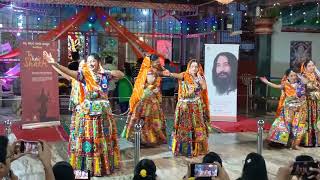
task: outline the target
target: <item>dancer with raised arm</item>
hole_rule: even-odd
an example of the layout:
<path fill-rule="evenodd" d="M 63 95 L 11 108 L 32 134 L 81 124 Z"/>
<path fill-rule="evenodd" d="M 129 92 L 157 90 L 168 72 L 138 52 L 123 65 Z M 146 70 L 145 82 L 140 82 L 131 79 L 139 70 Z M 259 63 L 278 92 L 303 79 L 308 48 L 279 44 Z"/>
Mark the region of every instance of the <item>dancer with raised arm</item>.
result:
<path fill-rule="evenodd" d="M 316 147 L 320 146 L 320 73 L 312 60 L 308 60 L 302 64 L 301 69 L 301 74 L 300 78 L 306 85 L 307 107 L 307 118 L 305 130 L 306 130 L 304 135 L 303 137 L 302 144 L 303 146 L 312 147 Z"/>
<path fill-rule="evenodd" d="M 120 151 L 117 138 L 117 131 L 115 122 L 112 116 L 112 113 L 109 101 L 107 96 L 108 82 L 113 79 L 121 79 L 124 75 L 122 72 L 117 70 L 113 71 L 105 71 L 101 66 L 101 62 L 100 58 L 96 53 L 89 56 L 86 63 L 77 71 L 73 71 L 57 63 L 51 55 L 44 51 L 43 55 L 47 62 L 58 69 L 62 72 L 74 79 L 76 79 L 84 85 L 84 100 L 79 106 L 79 131 L 76 138 L 75 163 L 74 170 L 90 171 L 95 176 L 102 176 L 111 174 L 114 170 L 120 166 Z"/>
<path fill-rule="evenodd" d="M 282 90 L 282 92 L 278 105 L 277 113 L 276 118 L 272 125 L 267 139 L 271 144 L 274 143 L 283 145 L 293 149 L 298 149 L 301 142 L 304 131 L 305 124 L 306 120 L 306 104 L 305 87 L 303 83 L 297 78 L 297 74 L 291 69 L 288 69 L 285 74 L 281 82 L 281 86 L 268 81 L 265 77 L 261 77 L 260 80 L 269 86 Z"/>
<path fill-rule="evenodd" d="M 186 71 L 181 73 L 170 73 L 169 76 L 179 79 L 179 83 L 178 100 L 176 108 L 175 116 L 174 129 L 172 136 L 172 141 L 171 148 L 174 155 L 183 155 L 189 157 L 193 157 L 206 154 L 208 151 L 208 139 L 209 133 L 211 129 L 210 121 L 209 106 L 207 88 L 206 82 L 203 74 L 203 70 L 200 64 L 194 59 L 189 61 Z"/>
<path fill-rule="evenodd" d="M 69 111 L 73 112 L 72 113 L 71 116 L 70 127 L 70 131 L 68 149 L 68 154 L 70 158 L 70 163 L 75 169 L 76 165 L 76 157 L 77 151 L 76 153 L 77 145 L 77 140 L 78 136 L 80 119 L 79 114 L 80 110 L 79 110 L 81 102 L 82 103 L 83 103 L 85 95 L 84 94 L 84 87 L 82 83 L 60 71 L 59 69 L 54 66 L 52 66 L 55 71 L 56 71 L 63 76 L 63 77 L 71 82 L 71 90 L 69 104 Z M 85 62 L 85 60 L 82 60 L 77 68 L 73 67 L 72 68 L 68 67 L 70 70 L 74 70 L 78 71 L 78 69 L 81 69 Z"/>
<path fill-rule="evenodd" d="M 156 144 L 166 143 L 166 133 L 163 132 L 163 128 L 165 127 L 165 120 L 161 106 L 161 100 L 162 98 L 160 89 L 161 77 L 159 76 L 164 76 L 169 75 L 170 72 L 161 65 L 159 56 L 152 54 L 145 57 L 143 61 L 138 75 L 136 79 L 131 97 L 129 103 L 129 113 L 126 124 L 122 133 L 122 136 L 132 142 L 132 135 L 134 128 L 135 123 L 142 123 L 143 127 L 142 133 L 150 132 L 149 129 L 153 132 L 150 134 L 145 134 L 141 136 L 142 143 L 148 146 L 152 146 Z M 143 103 L 151 103 L 151 99 L 154 106 L 147 105 Z M 150 111 L 150 109 L 145 108 L 154 108 L 157 112 Z M 151 76 L 154 76 L 154 82 L 150 81 Z M 150 90 L 151 86 L 154 94 L 150 94 Z M 153 83 L 150 87 L 145 85 L 149 83 Z M 156 98 L 152 99 L 151 96 L 155 95 Z M 155 128 L 152 130 L 147 128 Z M 140 110 L 145 112 L 139 112 Z M 149 75 L 149 81 L 148 78 L 148 73 Z"/>
<path fill-rule="evenodd" d="M 142 120 L 143 124 L 141 134 L 141 144 L 145 146 L 154 146 L 166 143 L 166 126 L 163 113 L 161 109 L 161 101 L 162 101 L 159 87 L 157 85 L 157 81 L 158 75 L 154 69 L 150 69 L 147 74 L 146 81 L 144 85 L 144 91 L 142 96 L 135 108 L 127 126 L 126 126 L 124 131 L 126 134 L 124 135 L 129 141 L 134 142 L 134 128 L 137 123 Z"/>

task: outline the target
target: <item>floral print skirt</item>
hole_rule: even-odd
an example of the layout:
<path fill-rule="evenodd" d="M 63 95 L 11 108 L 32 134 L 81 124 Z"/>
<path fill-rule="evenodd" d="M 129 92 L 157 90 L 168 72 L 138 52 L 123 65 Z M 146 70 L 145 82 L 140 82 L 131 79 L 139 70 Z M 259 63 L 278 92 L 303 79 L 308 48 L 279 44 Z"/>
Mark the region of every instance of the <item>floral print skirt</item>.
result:
<path fill-rule="evenodd" d="M 141 133 L 141 145 L 146 146 L 154 146 L 166 143 L 166 124 L 161 105 L 158 99 L 152 96 L 139 102 L 136 107 L 132 115 L 128 117 L 128 122 L 122 134 L 123 137 L 132 142 L 134 141 L 135 124 L 139 123 L 141 119 L 143 122 Z"/>
<path fill-rule="evenodd" d="M 290 147 L 300 145 L 304 132 L 305 125 L 306 119 L 306 103 L 304 103 L 299 107 L 294 108 L 290 107 L 285 101 L 285 104 L 279 116 L 275 119 L 269 132 L 269 135 L 267 139 L 270 142 L 281 144 Z"/>
<path fill-rule="evenodd" d="M 88 101 L 81 106 L 78 110 L 78 112 L 74 112 L 72 118 L 70 132 L 69 149 L 70 163 L 75 170 L 88 171 L 88 169 L 93 176 L 102 176 L 111 174 L 116 169 L 120 167 L 120 151 L 118 142 L 116 125 L 112 115 L 108 100 L 95 103 Z M 94 104 L 94 107 L 87 105 L 89 104 Z M 87 107 L 91 109 L 88 111 Z"/>
<path fill-rule="evenodd" d="M 192 100 L 188 100 L 180 99 L 177 104 L 175 115 L 174 132 L 173 130 L 172 136 L 171 149 L 174 155 L 183 155 L 188 157 L 192 157 L 206 154 L 208 151 L 208 128 L 206 122 L 208 117 L 205 117 L 204 106 L 203 101 L 199 98 Z"/>

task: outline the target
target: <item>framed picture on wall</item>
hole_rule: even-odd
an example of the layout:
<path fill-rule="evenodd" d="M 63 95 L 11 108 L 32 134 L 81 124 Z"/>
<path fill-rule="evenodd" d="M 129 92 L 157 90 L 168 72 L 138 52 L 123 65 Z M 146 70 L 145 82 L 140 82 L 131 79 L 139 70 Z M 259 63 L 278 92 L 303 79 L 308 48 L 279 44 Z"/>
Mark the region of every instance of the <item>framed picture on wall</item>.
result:
<path fill-rule="evenodd" d="M 290 67 L 292 67 L 292 68 L 300 65 L 300 64 L 308 59 L 312 59 L 312 41 L 291 41 L 290 48 Z"/>
<path fill-rule="evenodd" d="M 172 60 L 172 40 L 157 40 L 156 45 L 157 52 L 161 54 L 166 58 L 170 60 Z"/>

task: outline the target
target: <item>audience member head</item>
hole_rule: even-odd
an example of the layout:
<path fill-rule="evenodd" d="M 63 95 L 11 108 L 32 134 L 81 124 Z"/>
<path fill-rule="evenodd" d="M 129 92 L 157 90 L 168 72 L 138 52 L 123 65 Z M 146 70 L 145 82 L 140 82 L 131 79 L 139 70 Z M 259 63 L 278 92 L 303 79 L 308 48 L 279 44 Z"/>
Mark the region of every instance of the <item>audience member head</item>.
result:
<path fill-rule="evenodd" d="M 8 175 L 10 171 L 10 167 L 11 163 L 10 162 L 10 158 L 8 157 L 12 156 L 10 154 L 10 148 L 8 143 L 9 141 L 7 137 L 5 136 L 0 136 L 0 179 L 2 179 L 4 177 L 8 176 Z"/>
<path fill-rule="evenodd" d="M 80 55 L 78 51 L 74 51 L 76 52 L 71 52 L 72 61 L 79 61 L 80 57 Z"/>
<path fill-rule="evenodd" d="M 165 64 L 168 65 L 169 65 L 171 61 L 170 60 L 166 58 L 165 60 Z"/>
<path fill-rule="evenodd" d="M 74 61 L 68 64 L 68 69 L 75 71 L 78 71 L 79 67 L 79 62 L 78 61 Z"/>
<path fill-rule="evenodd" d="M 313 157 L 312 157 L 308 155 L 298 155 L 300 156 L 296 156 L 295 161 L 314 161 Z"/>
<path fill-rule="evenodd" d="M 300 156 L 296 156 L 295 161 L 314 161 L 314 158 L 308 155 L 298 155 Z M 299 179 L 304 180 L 317 180 L 315 179 L 308 178 L 308 175 L 304 175 L 300 177 L 299 178 Z"/>
<path fill-rule="evenodd" d="M 114 59 L 112 56 L 108 56 L 106 57 L 105 58 L 105 63 L 108 64 L 112 64 Z"/>
<path fill-rule="evenodd" d="M 123 71 L 126 75 L 131 77 L 132 75 L 132 69 L 130 65 L 130 63 L 124 63 L 124 66 Z"/>
<path fill-rule="evenodd" d="M 211 164 L 215 162 L 218 162 L 222 167 L 222 161 L 221 157 L 216 153 L 214 152 L 210 152 L 204 156 L 202 162 L 202 163 Z M 213 178 L 209 177 L 200 177 L 196 178 L 196 180 L 210 180 Z"/>
<path fill-rule="evenodd" d="M 216 153 L 214 152 L 210 152 L 204 156 L 203 159 L 202 163 L 212 163 L 216 162 L 220 163 L 221 167 L 222 165 L 222 161 L 221 157 Z"/>
<path fill-rule="evenodd" d="M 138 58 L 137 60 L 137 64 L 142 64 L 142 63 L 144 59 L 145 58 Z"/>
<path fill-rule="evenodd" d="M 267 171 L 265 161 L 263 157 L 259 154 L 255 153 L 251 153 L 249 154 L 248 154 L 245 160 L 242 173 L 241 180 L 268 180 Z"/>
<path fill-rule="evenodd" d="M 152 160 L 146 159 L 142 159 L 136 166 L 134 172 L 134 176 L 133 180 L 155 180 L 156 178 L 156 166 Z"/>
<path fill-rule="evenodd" d="M 72 167 L 68 162 L 63 161 L 56 163 L 53 167 L 53 171 L 55 178 L 55 180 L 75 180 L 75 177 L 74 172 Z"/>

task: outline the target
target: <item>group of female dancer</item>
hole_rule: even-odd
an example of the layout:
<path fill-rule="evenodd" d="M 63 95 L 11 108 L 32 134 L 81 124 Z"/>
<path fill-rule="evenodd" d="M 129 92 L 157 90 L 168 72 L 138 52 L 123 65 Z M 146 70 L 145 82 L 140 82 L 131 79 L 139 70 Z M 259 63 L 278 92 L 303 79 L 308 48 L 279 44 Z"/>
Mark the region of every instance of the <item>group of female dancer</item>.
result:
<path fill-rule="evenodd" d="M 288 69 L 281 81 L 280 85 L 269 82 L 266 78 L 260 78 L 261 81 L 274 88 L 282 89 L 282 93 L 279 101 L 275 120 L 269 132 L 269 135 L 267 139 L 272 145 L 280 144 L 293 149 L 299 149 L 299 146 L 312 147 L 320 146 L 319 137 L 320 139 L 320 74 L 313 61 L 307 60 L 297 69 L 299 70 Z"/>
<path fill-rule="evenodd" d="M 171 136 L 172 139 L 171 148 L 174 155 L 182 155 L 192 157 L 208 153 L 208 138 L 210 127 L 209 107 L 207 89 L 202 67 L 196 60 L 191 60 L 188 64 L 186 71 L 178 74 L 169 72 L 160 63 L 160 58 L 156 55 L 152 54 L 145 57 L 138 74 L 130 101 L 128 120 L 122 134 L 126 138 L 131 141 L 133 140 L 134 125 L 137 123 L 142 123 L 141 143 L 146 146 L 151 146 L 167 143 L 166 123 L 161 106 L 161 99 L 160 86 L 161 76 L 164 76 L 179 79 L 179 84 L 178 101 L 175 116 L 174 130 Z M 120 71 L 108 71 L 102 68 L 100 57 L 96 54 L 91 55 L 80 63 L 78 71 L 71 70 L 57 63 L 50 53 L 43 52 L 43 56 L 52 67 L 59 73 L 68 78 L 72 81 L 72 89 L 70 102 L 72 113 L 69 144 L 69 150 L 70 162 L 75 170 L 90 171 L 93 176 L 102 176 L 111 174 L 114 170 L 120 167 L 120 151 L 117 136 L 117 130 L 115 120 L 112 115 L 110 104 L 108 100 L 108 85 L 111 80 L 117 80 L 123 78 L 124 74 Z"/>

